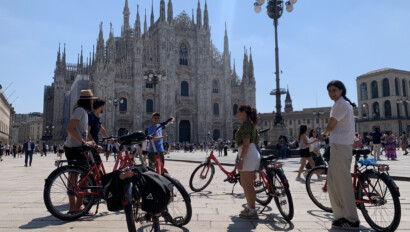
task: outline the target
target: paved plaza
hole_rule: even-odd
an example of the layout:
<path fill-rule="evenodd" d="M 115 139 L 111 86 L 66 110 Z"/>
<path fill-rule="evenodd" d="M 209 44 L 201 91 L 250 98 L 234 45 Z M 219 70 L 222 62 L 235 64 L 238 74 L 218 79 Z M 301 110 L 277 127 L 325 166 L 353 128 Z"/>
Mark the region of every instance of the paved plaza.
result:
<path fill-rule="evenodd" d="M 199 193 L 192 192 L 189 187 L 189 177 L 199 162 L 205 159 L 205 152 L 186 153 L 182 152 L 174 152 L 167 156 L 166 167 L 171 174 L 181 181 L 191 196 L 193 215 L 190 223 L 183 228 L 176 227 L 169 225 L 161 224 L 162 231 L 265 231 L 338 231 L 331 230 L 332 214 L 322 211 L 314 205 L 307 195 L 304 183 L 295 181 L 296 173 L 299 163 L 299 158 L 291 158 L 283 160 L 285 173 L 288 177 L 295 208 L 295 216 L 289 224 L 281 216 L 274 203 L 270 203 L 266 210 L 261 214 L 259 220 L 246 220 L 238 217 L 239 211 L 243 209 L 245 201 L 242 189 L 239 185 L 235 186 L 233 195 L 231 195 L 232 185 L 223 181 L 225 176 L 217 167 L 215 176 L 211 184 L 203 191 Z M 32 167 L 24 167 L 24 159 L 7 156 L 0 164 L 0 231 L 84 231 L 91 232 L 96 231 L 100 232 L 109 231 L 127 231 L 125 217 L 123 212 L 112 212 L 108 211 L 104 202 L 100 205 L 100 209 L 97 215 L 89 217 L 83 217 L 77 221 L 69 222 L 61 221 L 50 215 L 43 203 L 43 195 L 44 179 L 55 169 L 54 162 L 56 155 L 50 154 L 46 157 L 41 157 L 37 153 L 34 157 Z M 400 187 L 402 212 L 401 221 L 398 231 L 410 231 L 410 225 L 410 182 L 406 181 L 410 178 L 410 157 L 402 155 L 402 151 L 398 151 L 398 161 L 384 161 L 392 166 L 391 175 L 396 178 L 396 184 Z M 230 152 L 227 157 L 219 157 L 222 162 L 226 164 L 225 168 L 231 170 L 236 155 Z M 370 227 L 359 212 L 361 223 L 361 231 L 372 231 Z M 104 163 L 107 170 L 111 170 L 115 160 L 111 156 L 109 161 Z M 147 224 L 140 227 L 138 231 L 148 231 L 151 227 Z"/>

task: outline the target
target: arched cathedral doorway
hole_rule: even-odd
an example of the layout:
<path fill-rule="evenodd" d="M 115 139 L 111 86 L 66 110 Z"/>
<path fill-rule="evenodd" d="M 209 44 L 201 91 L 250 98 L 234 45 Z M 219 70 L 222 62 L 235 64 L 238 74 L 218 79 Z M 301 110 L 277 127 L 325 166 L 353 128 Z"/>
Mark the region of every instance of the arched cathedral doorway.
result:
<path fill-rule="evenodd" d="M 191 129 L 190 126 L 190 122 L 187 120 L 181 120 L 179 126 L 179 142 L 184 142 L 188 141 L 189 142 L 191 141 L 191 137 L 190 133 Z"/>

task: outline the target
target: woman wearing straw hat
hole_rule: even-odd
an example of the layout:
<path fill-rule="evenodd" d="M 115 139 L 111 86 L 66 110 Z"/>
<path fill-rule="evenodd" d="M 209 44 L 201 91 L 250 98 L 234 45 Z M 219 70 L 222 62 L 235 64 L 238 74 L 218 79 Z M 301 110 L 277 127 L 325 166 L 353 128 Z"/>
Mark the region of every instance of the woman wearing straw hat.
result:
<path fill-rule="evenodd" d="M 78 148 L 84 145 L 88 145 L 93 146 L 95 145 L 93 141 L 86 141 L 87 137 L 88 129 L 88 114 L 92 109 L 93 100 L 97 98 L 93 96 L 92 90 L 86 89 L 88 90 L 81 90 L 79 98 L 70 119 L 70 121 L 67 127 L 68 136 L 65 142 L 64 148 L 66 157 L 70 165 L 70 161 L 75 160 L 86 163 L 88 159 L 79 153 Z M 76 213 L 82 210 L 83 206 L 83 196 L 79 195 L 80 196 L 70 195 L 69 193 L 69 209 L 68 213 Z M 71 183 L 75 183 L 78 173 L 69 173 L 69 178 Z"/>

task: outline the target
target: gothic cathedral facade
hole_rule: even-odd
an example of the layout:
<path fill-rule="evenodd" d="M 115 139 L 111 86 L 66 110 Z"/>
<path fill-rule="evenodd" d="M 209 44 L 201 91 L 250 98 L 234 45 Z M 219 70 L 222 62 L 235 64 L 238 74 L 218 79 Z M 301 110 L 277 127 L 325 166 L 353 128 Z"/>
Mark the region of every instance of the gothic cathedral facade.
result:
<path fill-rule="evenodd" d="M 172 2 L 169 0 L 167 10 L 164 0 L 160 0 L 160 16 L 155 22 L 153 8 L 151 9 L 150 28 L 147 27 L 146 12 L 142 31 L 139 10 L 138 8 L 134 28 L 130 27 L 129 20 L 130 13 L 127 0 L 125 0 L 123 15 L 124 19 L 120 37 L 115 37 L 111 27 L 108 39 L 104 41 L 101 21 L 96 49 L 84 63 L 82 48 L 76 65 L 66 63 L 65 45 L 62 54 L 58 51 L 53 85 L 45 87 L 49 96 L 44 97 L 44 113 L 52 114 L 44 124 L 63 125 L 66 112 L 67 96 L 77 76 L 89 76 L 89 86 L 96 96 L 106 100 L 105 110 L 101 117 L 103 124 L 110 134 L 121 134 L 125 131 L 145 130 L 151 123 L 152 112 L 160 112 L 162 121 L 172 116 L 176 119 L 171 127 L 166 129 L 169 141 L 190 142 L 204 141 L 209 133 L 213 139 L 232 139 L 234 131 L 240 126 L 236 113 L 240 104 L 249 104 L 255 107 L 255 81 L 251 51 L 244 50 L 243 73 L 241 80 L 237 76 L 234 63 L 232 69 L 226 25 L 225 26 L 224 51 L 220 53 L 212 43 L 206 2 L 202 13 L 199 0 L 196 15 L 196 23 L 193 14 L 191 19 L 184 11 L 174 18 Z M 52 140 L 56 142 L 63 141 L 65 136 L 65 127 L 55 127 Z"/>

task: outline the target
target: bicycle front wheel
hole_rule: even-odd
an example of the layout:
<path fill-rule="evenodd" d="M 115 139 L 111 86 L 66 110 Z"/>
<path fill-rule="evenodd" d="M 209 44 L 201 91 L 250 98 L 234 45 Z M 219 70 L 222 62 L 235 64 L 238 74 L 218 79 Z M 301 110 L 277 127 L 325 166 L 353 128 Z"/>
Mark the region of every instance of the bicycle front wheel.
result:
<path fill-rule="evenodd" d="M 43 197 L 45 205 L 49 212 L 54 216 L 62 220 L 71 221 L 77 219 L 85 214 L 89 211 L 98 197 L 92 193 L 91 189 L 87 189 L 87 186 L 96 186 L 96 183 L 94 179 L 91 175 L 86 176 L 87 171 L 83 168 L 72 166 L 63 166 L 53 171 L 46 180 L 44 188 Z M 83 200 L 83 208 L 77 211 L 70 212 L 70 200 L 72 205 L 77 200 Z"/>
<path fill-rule="evenodd" d="M 365 219 L 374 230 L 379 231 L 392 231 L 396 230 L 400 222 L 401 214 L 401 208 L 398 194 L 394 189 L 395 187 L 390 177 L 386 176 L 382 177 L 383 174 L 381 174 L 372 170 L 372 171 L 360 178 L 357 184 L 357 195 L 358 205 Z"/>
<path fill-rule="evenodd" d="M 254 187 L 256 194 L 256 201 L 260 204 L 264 206 L 268 205 L 271 201 L 273 196 L 269 195 L 268 185 L 264 182 L 270 180 L 265 171 L 263 171 L 254 174 Z"/>
<path fill-rule="evenodd" d="M 163 174 L 163 176 L 167 178 L 173 185 L 173 189 L 171 193 L 171 197 L 170 202 L 167 207 L 167 218 L 173 225 L 178 226 L 182 226 L 186 224 L 191 220 L 192 214 L 192 209 L 190 196 L 180 182 L 176 179 L 168 174 Z"/>
<path fill-rule="evenodd" d="M 209 185 L 213 178 L 215 171 L 214 165 L 210 163 L 203 163 L 196 168 L 191 175 L 189 183 L 190 185 L 191 190 L 197 192 L 201 191 L 207 187 Z"/>
<path fill-rule="evenodd" d="M 272 184 L 274 196 L 274 200 L 278 209 L 285 220 L 288 221 L 292 220 L 292 219 L 294 215 L 294 209 L 293 202 L 289 187 L 287 181 L 287 180 L 282 170 L 277 169 L 277 170 L 272 171 L 273 173 L 272 180 Z"/>
<path fill-rule="evenodd" d="M 327 174 L 328 168 L 326 167 L 321 166 L 313 168 L 306 177 L 306 189 L 308 194 L 310 198 L 313 202 L 316 205 L 321 209 L 327 212 L 332 212 L 331 204 L 330 203 L 329 194 L 327 188 Z"/>

